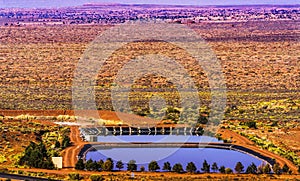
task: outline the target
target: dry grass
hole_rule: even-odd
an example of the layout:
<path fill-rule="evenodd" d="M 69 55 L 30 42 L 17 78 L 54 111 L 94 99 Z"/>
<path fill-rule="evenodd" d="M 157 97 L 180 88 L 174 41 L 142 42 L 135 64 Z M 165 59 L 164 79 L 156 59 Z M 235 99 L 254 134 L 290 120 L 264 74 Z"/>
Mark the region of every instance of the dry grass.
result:
<path fill-rule="evenodd" d="M 0 61 L 1 74 L 0 79 L 1 89 L 0 96 L 2 100 L 0 107 L 4 109 L 71 109 L 71 88 L 74 75 L 74 71 L 79 60 L 87 46 L 95 37 L 109 27 L 107 26 L 86 25 L 88 26 L 75 25 L 47 26 L 0 27 L 1 44 Z M 271 94 L 275 92 L 286 92 L 299 90 L 300 79 L 299 44 L 296 37 L 300 34 L 296 26 L 297 22 L 284 21 L 280 22 L 264 22 L 240 23 L 205 23 L 191 26 L 206 40 L 221 62 L 226 80 L 227 88 L 236 91 L 253 91 Z M 112 108 L 110 101 L 110 93 L 108 89 L 113 81 L 115 75 L 128 60 L 144 52 L 162 53 L 170 56 L 179 62 L 186 68 L 200 90 L 204 90 L 208 88 L 207 78 L 200 67 L 196 65 L 194 60 L 182 50 L 164 42 L 153 42 L 149 43 L 132 43 L 118 52 L 120 56 L 114 57 L 106 61 L 103 71 L 99 72 L 96 92 L 98 107 L 108 110 Z M 159 87 L 169 88 L 173 86 L 163 77 L 149 75 L 136 82 L 137 86 L 155 90 Z M 168 99 L 178 101 L 178 95 L 172 93 Z M 140 102 L 133 99 L 133 105 L 147 102 L 146 98 Z M 140 95 L 131 94 L 134 98 Z M 235 95 L 230 101 L 239 95 Z M 293 93 L 288 96 L 292 97 Z"/>

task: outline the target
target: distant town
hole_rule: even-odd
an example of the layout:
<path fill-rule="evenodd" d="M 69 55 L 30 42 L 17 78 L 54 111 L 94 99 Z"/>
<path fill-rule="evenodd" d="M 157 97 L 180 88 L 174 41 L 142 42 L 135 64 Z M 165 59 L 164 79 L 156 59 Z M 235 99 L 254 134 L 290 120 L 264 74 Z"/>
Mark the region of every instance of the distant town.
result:
<path fill-rule="evenodd" d="M 129 20 L 148 20 L 152 19 L 170 22 L 188 24 L 206 22 L 234 22 L 280 20 L 299 20 L 300 14 L 300 6 L 282 6 L 278 5 L 252 6 L 209 6 L 203 7 L 197 6 L 147 5 L 134 5 L 112 4 L 103 5 L 101 4 L 86 4 L 82 6 L 69 8 L 47 9 L 18 9 L 14 8 L 8 9 L 0 9 L 0 25 L 11 26 L 18 26 L 30 24 L 115 24 L 122 23 Z"/>

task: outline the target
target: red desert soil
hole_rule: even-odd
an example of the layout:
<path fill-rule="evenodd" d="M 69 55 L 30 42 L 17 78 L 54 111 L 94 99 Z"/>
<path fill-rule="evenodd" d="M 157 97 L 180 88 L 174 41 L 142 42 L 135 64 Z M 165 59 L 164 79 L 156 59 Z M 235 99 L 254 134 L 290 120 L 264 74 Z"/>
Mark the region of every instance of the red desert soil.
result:
<path fill-rule="evenodd" d="M 295 174 L 298 173 L 298 168 L 290 161 L 285 158 L 282 157 L 266 150 L 264 150 L 256 146 L 255 145 L 253 142 L 242 136 L 230 130 L 224 129 L 219 130 L 219 133 L 222 134 L 222 138 L 227 139 L 231 139 L 233 144 L 239 145 L 257 152 L 261 154 L 262 155 L 272 158 L 273 158 L 282 166 L 285 164 L 289 165 L 288 166 Z"/>
<path fill-rule="evenodd" d="M 262 175 L 237 174 L 225 174 L 215 173 L 195 174 L 185 173 L 163 172 L 165 173 L 157 172 L 134 172 L 135 177 L 136 177 L 140 176 L 149 178 L 153 177 L 156 178 L 161 177 L 166 178 L 161 180 L 164 180 L 168 177 L 170 181 L 172 178 L 179 177 L 183 180 L 185 180 L 185 178 L 191 179 L 192 178 L 195 180 L 216 180 L 214 179 L 221 180 L 245 180 L 242 178 L 250 178 L 254 181 L 255 180 L 295 180 L 300 177 L 297 175 Z M 53 174 L 55 175 L 66 176 L 70 173 L 74 173 L 74 171 L 66 170 L 56 170 L 34 169 L 23 169 L 13 168 L 10 170 L 21 170 L 29 172 L 33 172 L 40 173 L 38 172 L 46 173 L 51 175 Z M 76 173 L 78 173 L 83 176 L 88 176 L 94 174 L 100 174 L 104 176 L 108 176 L 112 174 L 112 172 L 106 172 L 84 171 L 76 170 Z M 131 172 L 125 171 L 120 171 L 118 172 L 114 172 L 113 175 L 123 178 L 120 180 L 133 180 L 131 179 L 125 179 L 129 174 L 130 176 Z M 83 180 L 87 180 L 89 179 L 85 179 Z M 241 179 L 236 179 L 239 178 Z M 133 179 L 136 180 L 138 179 Z M 153 179 L 156 180 L 158 179 Z M 251 179 L 246 179 L 249 180 Z"/>
<path fill-rule="evenodd" d="M 253 142 L 242 136 L 232 131 L 224 129 L 221 129 L 219 132 L 224 139 L 230 139 L 234 142 L 232 143 L 238 145 L 248 148 L 257 152 L 265 156 L 273 158 L 282 166 L 286 163 L 294 173 L 297 173 L 298 168 L 288 160 L 266 150 L 263 150 L 256 146 Z M 67 148 L 63 152 L 63 165 L 66 169 L 70 168 L 74 168 L 77 161 L 77 156 L 83 146 L 89 142 L 83 142 L 80 137 L 80 133 L 77 126 L 72 126 L 71 129 L 70 138 L 73 146 Z M 0 113 L 5 116 L 15 116 L 23 114 L 35 115 L 37 116 L 41 115 L 46 116 L 70 115 L 74 115 L 74 111 L 52 110 L 43 111 L 35 110 L 31 111 L 11 110 L 1 110 Z M 98 111 L 98 113 L 102 119 L 113 120 L 119 120 L 118 116 L 115 112 L 109 111 Z M 148 121 L 148 119 L 139 116 L 127 114 L 122 113 L 122 118 L 127 116 L 127 119 L 133 119 L 135 123 L 139 123 L 142 121 Z M 90 115 L 89 111 L 82 111 L 89 115 Z"/>
<path fill-rule="evenodd" d="M 80 137 L 80 133 L 78 127 L 79 126 L 71 126 L 70 141 L 71 139 L 72 146 L 71 146 L 67 148 L 62 152 L 63 162 L 63 167 L 66 168 L 74 168 L 77 161 L 77 155 L 78 155 L 80 151 L 87 142 L 83 142 L 81 138 Z"/>

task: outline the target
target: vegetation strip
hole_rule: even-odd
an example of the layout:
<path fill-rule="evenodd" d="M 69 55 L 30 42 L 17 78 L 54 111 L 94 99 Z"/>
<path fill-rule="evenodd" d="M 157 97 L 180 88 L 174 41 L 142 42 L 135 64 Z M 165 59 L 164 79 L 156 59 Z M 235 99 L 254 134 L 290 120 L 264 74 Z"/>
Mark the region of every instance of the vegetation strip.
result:
<path fill-rule="evenodd" d="M 13 174 L 4 173 L 0 173 L 0 178 L 14 179 L 19 180 L 37 181 L 49 181 L 49 180 L 54 181 L 58 181 L 60 180 L 55 180 L 47 178 L 41 178 L 37 177 L 25 176 Z"/>

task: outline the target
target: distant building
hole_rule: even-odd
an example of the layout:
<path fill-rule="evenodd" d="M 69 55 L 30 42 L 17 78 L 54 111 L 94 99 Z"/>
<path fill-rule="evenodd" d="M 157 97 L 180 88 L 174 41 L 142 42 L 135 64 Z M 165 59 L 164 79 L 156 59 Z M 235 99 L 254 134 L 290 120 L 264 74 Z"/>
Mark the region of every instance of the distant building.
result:
<path fill-rule="evenodd" d="M 64 158 L 60 157 L 52 157 L 52 162 L 53 162 L 55 167 L 59 169 L 62 169 L 62 164 L 63 160 L 62 159 Z"/>

